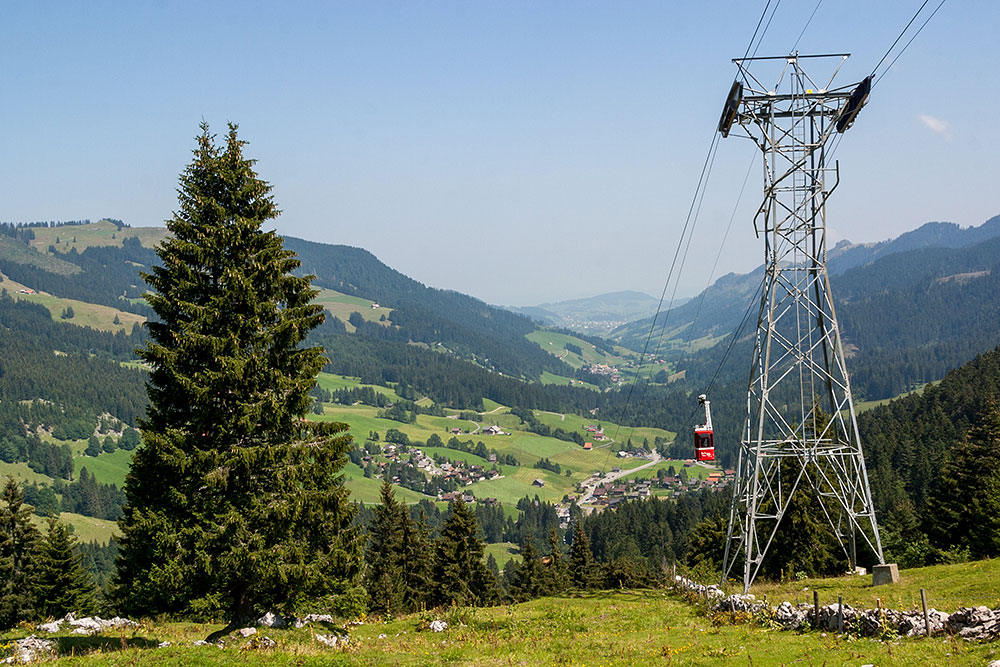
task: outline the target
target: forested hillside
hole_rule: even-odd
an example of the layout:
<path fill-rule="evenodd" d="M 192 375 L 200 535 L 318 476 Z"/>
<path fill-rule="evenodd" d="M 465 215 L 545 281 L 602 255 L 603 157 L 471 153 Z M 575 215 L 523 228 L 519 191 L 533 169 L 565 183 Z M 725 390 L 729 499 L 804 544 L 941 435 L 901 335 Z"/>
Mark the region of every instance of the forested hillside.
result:
<path fill-rule="evenodd" d="M 289 237 L 285 239 L 287 247 L 297 253 L 302 263 L 302 272 L 315 275 L 315 284 L 354 296 L 360 296 L 392 308 L 390 326 L 364 327 L 360 335 L 407 343 L 413 341 L 444 348 L 461 358 L 473 361 L 491 370 L 529 380 L 537 380 L 543 371 L 572 376 L 572 369 L 524 338 L 538 327 L 528 317 L 490 306 L 475 298 L 453 291 L 430 288 L 388 267 L 366 250 L 346 246 L 322 244 Z"/>
<path fill-rule="evenodd" d="M 906 565 L 923 564 L 956 557 L 994 557 L 1000 554 L 1000 471 L 1000 348 L 994 349 L 947 374 L 941 382 L 858 416 L 877 510 L 888 531 L 887 538 L 897 557 Z"/>

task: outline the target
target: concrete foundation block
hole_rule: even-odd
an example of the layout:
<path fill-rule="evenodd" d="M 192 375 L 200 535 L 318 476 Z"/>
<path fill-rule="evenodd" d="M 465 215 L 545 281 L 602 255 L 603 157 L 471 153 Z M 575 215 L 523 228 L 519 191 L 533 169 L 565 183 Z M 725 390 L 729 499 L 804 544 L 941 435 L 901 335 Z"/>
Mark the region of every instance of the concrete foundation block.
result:
<path fill-rule="evenodd" d="M 882 585 L 900 583 L 898 568 L 896 563 L 876 565 L 873 568 L 873 586 L 878 586 Z"/>

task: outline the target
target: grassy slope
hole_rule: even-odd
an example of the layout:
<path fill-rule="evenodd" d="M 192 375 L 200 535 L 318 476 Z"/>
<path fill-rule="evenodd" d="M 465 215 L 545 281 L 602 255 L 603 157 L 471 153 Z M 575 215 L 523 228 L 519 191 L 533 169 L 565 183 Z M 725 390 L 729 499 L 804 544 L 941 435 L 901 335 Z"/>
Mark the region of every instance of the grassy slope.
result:
<path fill-rule="evenodd" d="M 317 376 L 317 385 L 323 389 L 330 391 L 334 391 L 345 388 L 369 387 L 386 396 L 393 401 L 400 400 L 400 397 L 391 388 L 378 385 L 361 384 L 358 378 L 353 378 L 322 372 Z"/>
<path fill-rule="evenodd" d="M 12 280 L 6 276 L 2 276 L 3 281 L 0 285 L 16 300 L 23 300 L 41 305 L 48 309 L 53 320 L 59 321 L 100 330 L 114 332 L 121 330 L 130 332 L 135 324 L 145 322 L 145 317 L 106 306 L 82 301 L 54 296 L 43 292 L 32 294 L 19 293 L 25 286 Z M 60 316 L 68 306 L 74 310 L 74 318 L 61 320 Z M 120 324 L 113 324 L 116 316 Z"/>
<path fill-rule="evenodd" d="M 53 256 L 38 253 L 22 243 L 6 235 L 0 235 L 0 255 L 14 262 L 37 267 L 50 272 L 65 276 L 77 274 L 81 271 L 79 266 Z"/>
<path fill-rule="evenodd" d="M 392 310 L 386 307 L 372 308 L 373 301 L 357 297 L 346 295 L 330 289 L 317 287 L 319 293 L 314 301 L 322 306 L 329 312 L 344 322 L 348 331 L 353 333 L 355 329 L 348 321 L 352 312 L 359 312 L 363 318 L 368 321 L 378 322 L 383 315 L 388 318 Z"/>
<path fill-rule="evenodd" d="M 99 483 L 108 484 L 114 484 L 120 488 L 123 487 L 125 477 L 131 464 L 133 452 L 118 449 L 111 453 L 101 453 L 98 457 L 78 456 L 74 457 L 74 472 L 78 476 L 82 468 L 86 467 Z"/>
<path fill-rule="evenodd" d="M 562 359 L 573 368 L 577 369 L 585 365 L 600 363 L 615 365 L 623 361 L 620 357 L 606 354 L 603 350 L 598 349 L 593 345 L 575 336 L 546 330 L 537 330 L 526 335 L 526 337 L 537 344 L 549 353 Z M 581 347 L 582 355 L 567 351 L 565 347 L 567 343 Z"/>
<path fill-rule="evenodd" d="M 566 386 L 571 384 L 571 377 L 554 374 L 548 371 L 544 371 L 539 378 L 542 385 L 553 385 Z M 583 387 L 593 390 L 598 390 L 598 386 L 588 383 L 574 380 L 573 385 Z"/>
<path fill-rule="evenodd" d="M 151 248 L 167 237 L 167 230 L 163 227 L 139 227 L 118 229 L 115 224 L 103 220 L 85 225 L 48 228 L 34 228 L 35 237 L 29 245 L 46 254 L 50 245 L 55 245 L 60 252 L 67 252 L 74 247 L 80 252 L 88 247 L 97 246 L 122 246 L 124 239 L 134 237 L 138 238 L 144 247 Z M 58 237 L 59 243 L 55 244 Z"/>
<path fill-rule="evenodd" d="M 808 579 L 792 583 L 776 584 L 763 583 L 752 586 L 752 592 L 758 596 L 765 595 L 772 601 L 812 602 L 812 590 L 818 590 L 821 604 L 837 603 L 837 595 L 843 595 L 845 602 L 854 606 L 875 607 L 875 597 L 883 598 L 885 607 L 901 609 L 920 608 L 920 589 L 925 588 L 929 607 L 951 612 L 961 606 L 984 605 L 994 608 L 1000 607 L 1000 559 L 918 568 L 900 571 L 900 584 L 877 587 L 871 587 L 871 576 L 859 577 L 855 576 L 821 579 Z"/>
<path fill-rule="evenodd" d="M 864 640 L 850 640 L 813 632 L 791 633 L 744 625 L 716 627 L 688 605 L 659 590 L 645 591 L 614 591 L 545 598 L 514 606 L 479 609 L 458 609 L 425 615 L 427 619 L 444 618 L 450 626 L 443 632 L 417 631 L 420 615 L 403 616 L 384 624 L 375 618 L 351 629 L 351 643 L 344 649 L 327 649 L 313 639 L 313 632 L 328 633 L 323 628 L 261 629 L 278 643 L 274 650 L 244 650 L 245 640 L 235 641 L 227 648 L 189 645 L 222 626 L 187 623 L 154 624 L 132 632 L 101 637 L 59 636 L 63 654 L 75 653 L 78 657 L 61 659 L 57 664 L 102 665 L 194 664 L 217 665 L 534 665 L 613 666 L 636 665 L 852 665 L 877 664 L 882 666 L 922 664 L 981 665 L 1000 654 L 996 644 L 972 644 L 949 638 L 903 640 L 889 643 Z M 160 641 L 170 641 L 171 647 L 155 648 Z"/>
<path fill-rule="evenodd" d="M 58 519 L 72 527 L 73 532 L 81 542 L 88 542 L 95 541 L 102 544 L 107 543 L 112 535 L 118 535 L 117 524 L 112 521 L 103 520 L 72 513 L 60 513 Z M 36 515 L 31 515 L 31 521 L 44 531 L 47 531 L 47 519 Z"/>

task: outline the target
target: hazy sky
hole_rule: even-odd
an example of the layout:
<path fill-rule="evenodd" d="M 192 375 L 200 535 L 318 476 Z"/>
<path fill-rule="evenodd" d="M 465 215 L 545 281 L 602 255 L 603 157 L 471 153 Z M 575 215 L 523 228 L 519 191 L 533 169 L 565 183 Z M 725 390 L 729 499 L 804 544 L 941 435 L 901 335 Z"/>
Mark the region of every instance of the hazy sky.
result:
<path fill-rule="evenodd" d="M 461 290 L 493 303 L 525 305 L 633 288 L 659 295 L 724 99 L 765 2 L 572 2 L 6 2 L 0 27 L 0 85 L 4 131 L 0 133 L 0 221 L 22 221 L 117 217 L 134 226 L 161 225 L 176 205 L 175 187 L 203 118 L 221 133 L 234 120 L 283 212 L 276 225 L 280 232 L 319 241 L 364 247 L 395 268 L 431 286 Z M 995 45 L 1000 6 L 995 0 L 950 0 L 873 92 L 869 104 L 838 150 L 842 181 L 827 210 L 833 240 L 880 241 L 934 219 L 975 226 L 1000 211 L 996 185 L 1000 57 Z M 921 1 L 825 0 L 798 43 L 800 53 L 852 52 L 837 81 L 847 84 L 869 73 Z M 703 289 L 755 149 L 747 141 L 722 142 L 680 286 L 682 296 Z M 717 273 L 749 270 L 763 258 L 749 221 L 761 197 L 761 173 L 755 164 Z M 760 47 L 760 55 L 788 54 L 818 2 L 811 0 L 782 1 Z"/>

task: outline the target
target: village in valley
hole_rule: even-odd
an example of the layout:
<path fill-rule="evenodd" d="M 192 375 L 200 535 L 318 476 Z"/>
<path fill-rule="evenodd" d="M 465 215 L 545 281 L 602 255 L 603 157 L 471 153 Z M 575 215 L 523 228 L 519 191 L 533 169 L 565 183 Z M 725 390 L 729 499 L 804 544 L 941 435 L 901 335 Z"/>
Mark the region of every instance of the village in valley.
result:
<path fill-rule="evenodd" d="M 426 499 L 444 503 L 460 499 L 467 504 L 499 505 L 500 501 L 490 493 L 492 483 L 506 478 L 511 472 L 528 467 L 504 450 L 505 436 L 511 436 L 513 429 L 492 424 L 466 430 L 453 426 L 447 429 L 446 440 L 434 432 L 425 442 L 413 441 L 399 429 L 390 428 L 384 433 L 370 432 L 368 438 L 351 453 L 351 460 L 361 467 L 368 478 L 381 479 L 422 494 Z M 720 491 L 735 479 L 735 470 L 718 468 L 710 463 L 691 459 L 670 459 L 663 454 L 672 443 L 657 439 L 656 445 L 617 445 L 599 424 L 588 424 L 581 429 L 584 440 L 579 449 L 593 454 L 595 469 L 553 504 L 565 528 L 570 519 L 570 507 L 575 504 L 587 513 L 615 507 L 625 501 L 678 496 L 703 490 Z M 531 467 L 570 477 L 573 471 L 543 457 Z M 530 481 L 536 491 L 546 489 L 546 479 L 541 474 Z M 482 437 L 474 441 L 470 436 Z"/>

